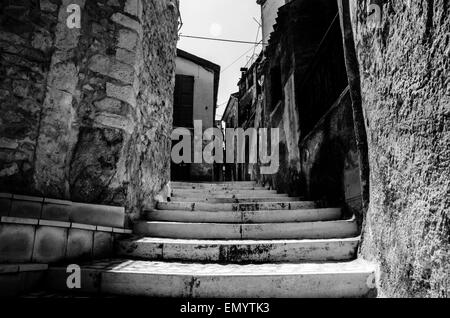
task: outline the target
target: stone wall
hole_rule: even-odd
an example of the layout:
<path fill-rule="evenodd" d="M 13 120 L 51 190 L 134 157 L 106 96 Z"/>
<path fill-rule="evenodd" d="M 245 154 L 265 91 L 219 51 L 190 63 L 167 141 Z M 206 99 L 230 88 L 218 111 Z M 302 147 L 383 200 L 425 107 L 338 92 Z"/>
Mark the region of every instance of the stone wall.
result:
<path fill-rule="evenodd" d="M 299 145 L 336 101 L 347 85 L 341 35 L 338 20 L 336 16 L 338 12 L 337 3 L 328 1 L 302 1 L 291 2 L 278 10 L 277 24 L 266 49 L 264 96 L 263 127 L 275 127 L 280 129 L 280 167 L 278 172 L 272 176 L 266 176 L 261 179 L 262 183 L 267 182 L 281 193 L 313 199 L 323 199 L 314 195 L 314 190 L 309 188 L 313 182 L 303 177 L 312 175 L 310 170 L 306 171 L 301 169 L 311 169 L 311 166 L 302 165 L 302 155 Z M 335 154 L 333 149 L 327 154 L 331 157 Z M 281 85 L 276 81 L 281 80 Z M 318 176 L 317 182 L 321 182 Z M 327 198 L 332 202 L 333 198 Z M 341 134 L 346 135 L 346 131 Z"/>
<path fill-rule="evenodd" d="M 368 0 L 353 0 L 351 9 L 356 47 L 360 68 L 363 103 L 368 136 L 371 177 L 370 206 L 367 216 L 363 239 L 362 255 L 381 264 L 381 290 L 384 295 L 401 297 L 420 296 L 450 297 L 450 198 L 449 194 L 450 128 L 450 13 L 449 4 L 447 0 L 409 1 L 384 1 L 379 28 L 366 22 Z"/>
<path fill-rule="evenodd" d="M 300 151 L 302 155 L 301 168 L 301 178 L 304 183 L 306 197 L 311 200 L 323 201 L 326 206 L 342 207 L 347 217 L 357 216 L 359 223 L 363 218 L 361 211 L 362 205 L 360 175 L 354 130 L 351 101 L 348 88 L 346 89 L 327 113 L 317 124 L 308 136 L 304 138 L 300 144 Z"/>
<path fill-rule="evenodd" d="M 102 0 L 96 1 L 74 0 L 36 0 L 32 1 L 5 1 L 1 3 L 0 33 L 1 49 L 0 107 L 2 112 L 0 134 L 0 191 L 35 195 L 81 202 L 114 205 L 126 205 L 128 211 L 134 218 L 143 206 L 152 205 L 154 197 L 170 179 L 170 142 L 178 18 L 178 1 L 160 0 Z M 69 15 L 66 8 L 70 4 L 78 4 L 82 10 L 81 29 L 68 29 L 66 22 Z"/>

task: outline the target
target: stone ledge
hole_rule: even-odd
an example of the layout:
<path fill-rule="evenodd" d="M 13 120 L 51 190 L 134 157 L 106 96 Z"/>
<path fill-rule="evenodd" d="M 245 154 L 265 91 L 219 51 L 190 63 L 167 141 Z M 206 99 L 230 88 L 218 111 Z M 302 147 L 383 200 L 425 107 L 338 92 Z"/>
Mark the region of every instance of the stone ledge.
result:
<path fill-rule="evenodd" d="M 38 225 L 40 220 L 36 219 L 19 218 L 15 217 L 5 217 L 5 216 L 1 218 L 1 223 L 19 224 L 24 225 Z"/>
<path fill-rule="evenodd" d="M 45 271 L 48 269 L 48 264 L 0 264 L 0 275 L 3 274 L 19 273 L 24 272 Z"/>
<path fill-rule="evenodd" d="M 91 225 L 93 230 L 97 226 L 101 226 L 115 228 L 123 228 L 125 223 L 125 208 L 121 207 L 81 203 L 37 197 L 19 195 L 4 193 L 0 193 L 0 217 L 6 217 L 33 220 L 26 224 L 35 224 L 38 220 L 60 222 L 64 222 L 67 224 L 59 223 L 54 223 L 55 226 L 65 227 L 69 224 L 82 224 L 85 226 Z"/>
<path fill-rule="evenodd" d="M 71 224 L 67 222 L 55 221 L 43 220 L 39 220 L 39 225 L 42 226 L 58 227 L 65 228 L 70 228 L 71 226 Z"/>
<path fill-rule="evenodd" d="M 11 264 L 3 268 L 0 267 L 0 275 L 2 271 L 14 272 L 19 271 L 13 264 L 27 264 L 31 262 L 38 264 L 50 264 L 62 262 L 91 260 L 100 257 L 111 257 L 113 254 L 114 242 L 123 235 L 128 234 L 133 234 L 131 230 L 103 227 L 73 223 L 43 220 L 35 220 L 6 217 L 1 217 L 0 223 L 0 263 Z M 18 269 L 24 271 L 32 271 L 37 267 L 29 266 L 23 266 Z"/>
<path fill-rule="evenodd" d="M 114 228 L 110 227 L 96 226 L 84 224 L 64 222 L 48 220 L 36 219 L 31 219 L 11 217 L 7 217 L 3 216 L 0 220 L 0 223 L 9 224 L 27 225 L 42 226 L 61 228 L 68 228 L 98 232 L 102 232 L 120 234 L 132 234 L 132 230 L 123 228 Z"/>

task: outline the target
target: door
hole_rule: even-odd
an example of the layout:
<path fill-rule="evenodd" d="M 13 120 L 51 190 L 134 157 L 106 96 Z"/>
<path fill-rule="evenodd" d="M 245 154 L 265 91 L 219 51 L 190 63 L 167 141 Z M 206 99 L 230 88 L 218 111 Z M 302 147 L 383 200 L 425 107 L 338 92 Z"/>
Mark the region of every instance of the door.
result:
<path fill-rule="evenodd" d="M 194 95 L 194 76 L 176 75 L 176 80 L 174 96 L 173 128 L 180 127 L 193 128 L 193 117 Z M 189 181 L 191 176 L 190 172 L 191 168 L 189 163 L 175 164 L 172 161 L 171 168 L 171 177 L 172 181 Z"/>

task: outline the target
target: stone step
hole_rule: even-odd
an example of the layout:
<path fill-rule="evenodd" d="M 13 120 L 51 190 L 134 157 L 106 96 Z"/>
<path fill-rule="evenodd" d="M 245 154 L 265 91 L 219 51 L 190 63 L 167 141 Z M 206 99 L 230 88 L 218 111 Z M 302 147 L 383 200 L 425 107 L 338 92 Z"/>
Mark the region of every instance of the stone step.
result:
<path fill-rule="evenodd" d="M 321 239 L 348 238 L 358 236 L 358 227 L 355 220 L 342 220 L 338 221 L 316 222 L 290 223 L 241 224 L 200 223 L 197 223 L 142 221 L 135 223 L 134 234 L 150 237 L 172 238 L 179 239 L 205 239 L 228 240 L 259 240 L 266 239 L 270 240 L 279 239 Z"/>
<path fill-rule="evenodd" d="M 295 197 L 289 197 L 281 195 L 280 196 L 262 197 L 255 197 L 251 198 L 242 196 L 238 196 L 234 199 L 232 196 L 228 197 L 212 197 L 206 196 L 202 197 L 196 196 L 198 197 L 191 197 L 187 196 L 183 197 L 176 196 L 171 198 L 171 202 L 190 202 L 194 201 L 200 203 L 204 202 L 207 203 L 250 203 L 267 202 L 271 202 L 275 201 L 280 202 L 296 202 L 301 200 L 301 198 Z"/>
<path fill-rule="evenodd" d="M 171 182 L 171 187 L 186 186 L 207 186 L 205 187 L 212 186 L 257 186 L 258 184 L 254 181 L 241 181 L 237 182 Z"/>
<path fill-rule="evenodd" d="M 218 264 L 174 263 L 147 261 L 114 260 L 110 261 L 101 261 L 82 266 L 81 289 L 77 292 L 132 296 L 195 298 L 283 298 L 366 297 L 376 296 L 375 281 L 375 265 L 362 261 L 356 261 L 339 263 L 297 264 L 222 265 Z M 54 267 L 49 269 L 47 277 L 47 284 L 50 289 L 62 291 L 67 291 L 67 278 L 66 267 Z"/>
<path fill-rule="evenodd" d="M 287 196 L 287 194 L 278 194 L 276 190 L 269 190 L 265 189 L 259 190 L 217 190 L 195 189 L 181 189 L 173 189 L 172 194 L 174 196 L 194 196 L 198 195 L 203 196 L 210 196 L 214 197 L 219 196 L 230 196 L 239 195 L 248 197 L 257 196 L 265 196 L 269 195 L 278 196 Z"/>
<path fill-rule="evenodd" d="M 118 242 L 116 252 L 119 257 L 149 260 L 171 261 L 206 262 L 229 263 L 296 263 L 308 261 L 343 261 L 355 259 L 359 242 L 359 238 L 321 240 L 281 240 L 235 241 L 193 240 L 154 238 L 132 238 Z"/>
<path fill-rule="evenodd" d="M 217 203 L 195 202 L 159 202 L 157 205 L 157 209 L 162 210 L 171 210 L 194 211 L 248 211 L 277 210 L 286 210 L 309 209 L 313 209 L 317 207 L 316 203 L 311 201 L 297 201 L 295 202 L 274 202 L 252 203 Z"/>
<path fill-rule="evenodd" d="M 242 186 L 220 185 L 214 185 L 206 186 L 199 185 L 195 186 L 178 186 L 172 187 L 172 189 L 179 190 L 193 190 L 214 191 L 236 191 L 243 190 L 247 191 L 258 190 L 271 190 L 267 187 L 257 186 Z"/>
<path fill-rule="evenodd" d="M 327 209 L 314 209 L 292 210 L 257 211 L 221 211 L 217 212 L 197 211 L 156 210 L 145 212 L 145 216 L 148 221 L 185 222 L 188 223 L 286 223 L 303 222 L 326 221 L 337 220 L 341 218 L 342 214 L 341 209 L 337 208 L 329 208 Z"/>

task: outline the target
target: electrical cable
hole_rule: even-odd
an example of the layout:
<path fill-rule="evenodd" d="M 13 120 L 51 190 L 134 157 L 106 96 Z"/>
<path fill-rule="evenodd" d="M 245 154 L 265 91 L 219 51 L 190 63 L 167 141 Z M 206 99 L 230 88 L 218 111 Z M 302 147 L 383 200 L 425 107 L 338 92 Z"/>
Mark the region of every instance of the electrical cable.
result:
<path fill-rule="evenodd" d="M 247 44 L 258 45 L 262 42 L 257 43 L 259 42 L 243 41 L 239 40 L 223 39 L 219 38 L 203 37 L 199 36 L 187 35 L 180 34 L 180 37 L 188 38 L 205 40 L 218 41 L 225 42 L 234 43 Z"/>
<path fill-rule="evenodd" d="M 223 73 L 236 63 L 248 53 L 255 48 L 251 47 L 250 49 L 245 52 L 239 57 L 229 65 L 222 70 L 221 73 L 221 74 Z M 259 43 L 258 44 L 262 43 L 262 41 Z"/>

